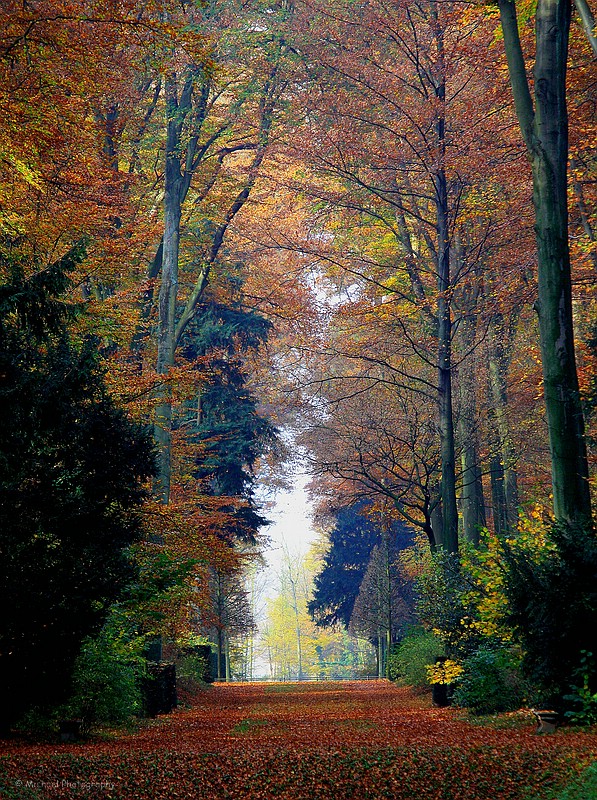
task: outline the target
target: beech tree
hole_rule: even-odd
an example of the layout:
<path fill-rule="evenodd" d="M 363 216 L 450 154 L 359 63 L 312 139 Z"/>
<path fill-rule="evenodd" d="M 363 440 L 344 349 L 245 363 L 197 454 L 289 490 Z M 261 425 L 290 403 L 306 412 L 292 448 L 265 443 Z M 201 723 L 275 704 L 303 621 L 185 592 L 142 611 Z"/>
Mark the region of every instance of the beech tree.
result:
<path fill-rule="evenodd" d="M 319 264 L 344 303 L 331 295 L 331 316 L 353 315 L 354 346 L 346 346 L 350 334 L 330 340 L 329 352 L 349 363 L 346 397 L 361 395 L 364 408 L 371 388 L 379 391 L 379 399 L 394 386 L 401 402 L 421 416 L 426 408 L 440 455 L 434 480 L 420 493 L 433 495 L 424 512 L 431 545 L 458 550 L 458 490 L 471 486 L 481 487 L 480 445 L 467 450 L 466 482 L 456 460 L 467 441 L 475 443 L 470 430 L 455 431 L 458 416 L 457 371 L 465 378 L 464 362 L 482 339 L 492 303 L 471 312 L 467 305 L 484 302 L 482 266 L 489 270 L 488 246 L 504 224 L 505 212 L 494 202 L 506 173 L 495 169 L 512 145 L 501 138 L 508 124 L 501 108 L 496 112 L 504 124 L 496 140 L 496 127 L 490 121 L 503 92 L 487 53 L 491 45 L 491 23 L 482 28 L 474 12 L 452 3 L 364 3 L 355 14 L 352 6 L 339 2 L 331 13 L 328 4 L 318 9 L 317 23 L 304 21 L 313 39 L 299 41 L 312 60 L 320 59 L 312 77 L 319 90 L 306 98 L 306 152 L 301 156 L 309 162 L 316 180 L 301 189 L 313 198 L 313 232 L 302 246 Z M 466 321 L 476 314 L 482 321 L 470 347 L 464 341 Z M 321 394 L 334 396 L 333 383 L 322 376 Z M 481 510 L 466 529 L 472 530 L 483 523 Z M 382 344 L 383 358 L 376 356 L 387 332 L 393 345 Z M 419 468 L 429 439 L 422 435 Z M 357 455 L 342 473 L 344 478 L 358 459 Z M 338 415 L 330 412 L 329 423 L 332 428 Z M 468 477 L 475 468 L 478 476 L 473 483 Z M 431 524 L 431 506 L 439 512 Z M 460 403 L 473 396 L 463 392 Z M 415 494 L 424 483 L 415 481 Z M 386 460 L 378 458 L 380 472 Z M 469 412 L 460 419 L 475 419 Z"/>
<path fill-rule="evenodd" d="M 205 26 L 207 36 L 217 32 L 213 47 L 189 62 L 187 49 L 175 49 L 168 60 L 164 89 L 165 113 L 164 233 L 148 277 L 159 277 L 157 346 L 157 373 L 165 376 L 175 363 L 175 353 L 211 278 L 212 270 L 220 257 L 229 227 L 249 198 L 267 150 L 276 109 L 283 84 L 282 65 L 287 46 L 270 19 L 266 20 L 258 47 L 251 51 L 245 50 L 246 63 L 235 53 L 243 27 L 232 9 L 215 7 L 203 13 L 188 10 L 189 22 Z M 168 380 L 160 384 L 160 401 L 157 406 L 155 432 L 159 455 L 157 491 L 166 504 L 170 494 L 172 405 Z M 185 235 L 194 242 L 193 268 L 188 277 L 190 288 L 184 296 L 180 291 L 179 267 L 181 240 Z M 186 200 L 194 206 L 189 221 L 183 224 L 183 211 Z M 258 24 L 259 12 L 253 21 L 251 10 L 243 9 L 240 19 Z M 221 26 L 227 22 L 235 24 L 230 30 L 237 35 L 228 41 Z M 207 209 L 199 219 L 199 210 L 214 204 L 214 197 L 219 206 L 215 214 Z"/>
<path fill-rule="evenodd" d="M 576 365 L 572 303 L 570 254 L 568 232 L 568 117 L 566 95 L 566 81 L 571 12 L 571 0 L 539 0 L 535 16 L 535 55 L 533 97 L 527 76 L 526 65 L 519 34 L 516 4 L 513 0 L 500 0 L 499 7 L 512 90 L 520 128 L 532 169 L 538 263 L 538 296 L 536 308 L 539 319 L 545 398 L 551 454 L 554 515 L 559 522 L 592 524 L 584 423 Z"/>

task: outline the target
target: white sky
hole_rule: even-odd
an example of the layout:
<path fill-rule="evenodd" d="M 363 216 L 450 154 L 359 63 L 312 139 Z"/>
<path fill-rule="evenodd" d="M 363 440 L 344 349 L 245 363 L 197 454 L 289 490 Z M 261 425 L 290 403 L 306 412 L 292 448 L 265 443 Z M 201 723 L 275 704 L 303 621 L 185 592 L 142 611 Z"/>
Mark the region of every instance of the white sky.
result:
<path fill-rule="evenodd" d="M 274 597 L 277 593 L 278 576 L 282 564 L 284 548 L 292 555 L 305 554 L 316 535 L 312 527 L 312 508 L 305 488 L 310 476 L 301 471 L 301 465 L 291 479 L 294 485 L 291 490 L 278 492 L 275 498 L 274 505 L 266 510 L 265 515 L 273 523 L 263 530 L 271 542 L 270 548 L 265 551 L 264 556 L 268 565 L 264 576 L 267 581 L 266 597 Z"/>

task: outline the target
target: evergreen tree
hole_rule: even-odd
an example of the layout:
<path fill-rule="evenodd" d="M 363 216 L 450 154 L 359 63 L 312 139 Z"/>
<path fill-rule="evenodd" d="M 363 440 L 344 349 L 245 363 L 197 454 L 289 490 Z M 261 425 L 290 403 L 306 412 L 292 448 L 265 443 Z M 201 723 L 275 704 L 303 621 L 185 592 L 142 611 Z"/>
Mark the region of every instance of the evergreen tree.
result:
<path fill-rule="evenodd" d="M 68 693 L 72 668 L 84 638 L 100 629 L 109 608 L 133 574 L 125 549 L 141 534 L 139 507 L 144 497 L 143 484 L 154 468 L 150 437 L 116 407 L 105 389 L 96 343 L 89 339 L 77 343 L 66 325 L 77 311 L 59 298 L 68 286 L 68 271 L 84 258 L 84 247 L 76 246 L 60 261 L 26 280 L 23 248 L 0 248 L 0 267 L 6 282 L 0 288 L 0 414 L 4 422 L 0 430 L 0 601 L 3 611 L 0 627 L 0 683 L 3 688 L 2 725 L 5 729 L 29 708 L 57 703 Z"/>
<path fill-rule="evenodd" d="M 389 552 L 385 559 L 387 569 L 390 565 L 393 576 L 394 565 L 398 552 L 412 544 L 412 531 L 403 522 L 396 520 L 389 523 L 389 529 L 384 533 L 376 520 L 366 515 L 367 503 L 361 502 L 353 506 L 340 509 L 336 515 L 336 523 L 329 535 L 330 545 L 325 557 L 323 567 L 314 580 L 313 598 L 308 605 L 309 614 L 319 627 L 331 627 L 339 624 L 348 628 L 369 567 L 376 552 L 389 545 Z M 400 604 L 412 605 L 411 589 L 397 585 L 391 590 L 396 597 L 401 596 Z"/>
<path fill-rule="evenodd" d="M 187 359 L 199 359 L 204 374 L 196 408 L 190 408 L 186 426 L 192 420 L 191 435 L 194 440 L 201 443 L 201 455 L 195 461 L 195 475 L 214 496 L 238 498 L 244 502 L 239 506 L 229 509 L 233 521 L 226 534 L 232 538 L 253 540 L 260 527 L 269 524 L 260 513 L 254 498 L 254 469 L 258 458 L 276 446 L 278 432 L 259 409 L 257 399 L 248 386 L 246 369 L 243 356 L 250 350 L 257 351 L 266 343 L 272 325 L 262 317 L 235 304 L 226 305 L 213 302 L 202 307 L 189 333 L 184 353 Z"/>
<path fill-rule="evenodd" d="M 348 626 L 359 590 L 368 565 L 371 553 L 379 537 L 379 530 L 371 520 L 363 514 L 364 507 L 362 503 L 354 506 L 339 509 L 336 515 L 336 523 L 329 535 L 330 545 L 325 557 L 322 570 L 314 579 L 313 599 L 308 604 L 309 613 L 319 627 L 331 627 L 338 624 Z"/>

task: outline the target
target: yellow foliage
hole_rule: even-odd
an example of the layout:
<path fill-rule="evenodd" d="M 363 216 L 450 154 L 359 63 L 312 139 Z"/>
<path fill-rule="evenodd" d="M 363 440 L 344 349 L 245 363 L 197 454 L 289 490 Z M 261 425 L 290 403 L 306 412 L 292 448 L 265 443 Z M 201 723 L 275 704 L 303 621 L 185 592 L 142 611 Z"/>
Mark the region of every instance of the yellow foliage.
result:
<path fill-rule="evenodd" d="M 511 641 L 512 633 L 504 624 L 507 605 L 504 589 L 503 554 L 504 542 L 494 535 L 486 532 L 483 538 L 483 547 L 478 550 L 464 552 L 462 558 L 462 566 L 471 578 L 474 585 L 466 598 L 476 609 L 476 620 L 461 621 L 464 627 L 468 627 L 486 637 L 496 637 L 505 642 Z M 519 516 L 518 530 L 515 538 L 506 539 L 505 546 L 523 547 L 531 558 L 538 558 L 540 554 L 554 548 L 547 536 L 548 527 L 545 510 L 538 504 Z"/>
<path fill-rule="evenodd" d="M 455 661 L 447 658 L 446 660 L 426 667 L 427 673 L 427 679 L 430 684 L 437 684 L 448 685 L 454 683 L 463 673 L 463 666 Z"/>

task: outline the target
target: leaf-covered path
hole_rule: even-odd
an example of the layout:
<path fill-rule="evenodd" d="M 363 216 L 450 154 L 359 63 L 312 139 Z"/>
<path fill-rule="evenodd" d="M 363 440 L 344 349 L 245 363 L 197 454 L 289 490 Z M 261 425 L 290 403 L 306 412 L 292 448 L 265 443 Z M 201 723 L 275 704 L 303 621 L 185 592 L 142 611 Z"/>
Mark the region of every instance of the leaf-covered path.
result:
<path fill-rule="evenodd" d="M 516 800 L 545 796 L 545 788 L 565 784 L 581 767 L 597 759 L 597 732 L 562 730 L 552 736 L 536 736 L 532 719 L 497 729 L 468 724 L 457 710 L 432 708 L 428 700 L 384 681 L 310 684 L 245 684 L 217 685 L 200 692 L 190 706 L 147 724 L 139 733 L 80 744 L 51 745 L 12 741 L 0 745 L 0 796 L 9 800 L 52 798 L 111 798 L 122 800 L 196 798 L 200 800 L 328 800 L 393 798 L 397 800 Z"/>

